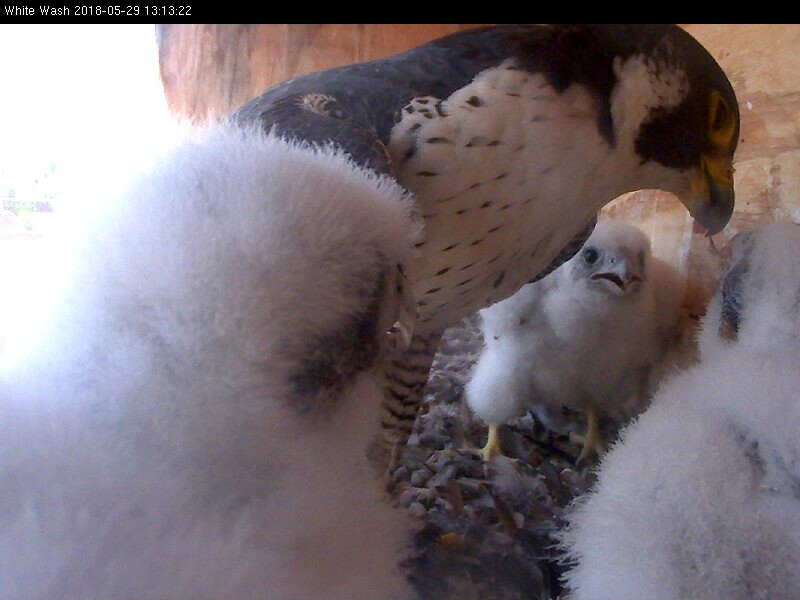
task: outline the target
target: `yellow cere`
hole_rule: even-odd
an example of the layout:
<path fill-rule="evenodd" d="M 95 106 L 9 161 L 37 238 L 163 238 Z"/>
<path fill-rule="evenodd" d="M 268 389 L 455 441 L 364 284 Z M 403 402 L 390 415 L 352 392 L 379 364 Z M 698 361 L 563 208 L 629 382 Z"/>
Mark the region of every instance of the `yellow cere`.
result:
<path fill-rule="evenodd" d="M 733 169 L 730 160 L 726 158 L 710 158 L 702 154 L 701 159 L 702 167 L 714 180 L 720 183 L 732 184 L 733 180 Z"/>

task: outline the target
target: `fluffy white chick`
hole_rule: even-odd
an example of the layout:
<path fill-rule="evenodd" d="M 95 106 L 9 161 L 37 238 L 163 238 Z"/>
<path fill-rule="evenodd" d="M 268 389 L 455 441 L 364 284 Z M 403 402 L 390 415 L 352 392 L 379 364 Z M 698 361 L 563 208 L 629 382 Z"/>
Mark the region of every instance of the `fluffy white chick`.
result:
<path fill-rule="evenodd" d="M 496 427 L 533 406 L 565 406 L 587 411 L 588 425 L 579 461 L 602 449 L 597 412 L 615 415 L 637 403 L 647 384 L 649 369 L 663 354 L 677 317 L 683 281 L 669 265 L 652 257 L 648 238 L 634 226 L 619 221 L 604 221 L 598 225 L 579 253 L 548 277 L 524 287 L 515 295 L 481 311 L 485 348 L 466 388 L 467 402 L 476 414 L 489 424 L 489 437 L 483 454 L 488 458 L 498 450 Z"/>
<path fill-rule="evenodd" d="M 605 456 L 595 490 L 579 501 L 563 539 L 569 558 L 578 564 L 567 574 L 574 600 L 621 600 L 651 598 L 662 600 L 792 600 L 800 596 L 800 396 L 800 227 L 780 222 L 733 241 L 734 262 L 704 320 L 700 363 L 664 385 L 647 411 L 623 432 L 620 442 Z"/>
<path fill-rule="evenodd" d="M 408 194 L 395 183 L 356 166 L 338 151 L 300 147 L 257 132 L 222 126 L 200 133 L 173 150 L 152 172 L 130 185 L 123 197 L 107 204 L 76 261 L 64 302 L 36 348 L 0 380 L 0 598 L 30 599 L 340 599 L 403 599 L 411 592 L 399 564 L 410 541 L 405 516 L 389 505 L 365 452 L 380 430 L 381 390 L 373 369 L 398 310 L 396 271 L 410 259 L 418 231 Z"/>

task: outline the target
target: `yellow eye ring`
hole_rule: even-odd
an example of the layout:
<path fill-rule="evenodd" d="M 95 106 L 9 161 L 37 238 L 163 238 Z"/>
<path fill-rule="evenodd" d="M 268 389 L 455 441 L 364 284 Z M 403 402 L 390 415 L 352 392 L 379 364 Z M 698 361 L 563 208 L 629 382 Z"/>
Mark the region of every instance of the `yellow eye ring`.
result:
<path fill-rule="evenodd" d="M 727 102 L 717 90 L 712 90 L 710 95 L 709 126 L 709 131 L 708 136 L 713 145 L 721 149 L 727 148 L 732 140 L 735 132 L 735 121 L 731 110 Z"/>

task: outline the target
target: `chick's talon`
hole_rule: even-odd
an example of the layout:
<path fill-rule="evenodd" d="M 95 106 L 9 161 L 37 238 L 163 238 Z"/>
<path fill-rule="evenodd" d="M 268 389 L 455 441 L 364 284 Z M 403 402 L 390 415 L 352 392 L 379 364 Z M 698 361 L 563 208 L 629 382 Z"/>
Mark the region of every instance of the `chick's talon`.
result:
<path fill-rule="evenodd" d="M 502 449 L 500 443 L 498 432 L 498 425 L 489 424 L 487 441 L 481 450 L 481 453 L 485 462 L 490 462 L 493 456 L 497 454 L 502 454 Z"/>
<path fill-rule="evenodd" d="M 570 434 L 570 442 L 582 446 L 579 456 L 575 464 L 581 465 L 586 463 L 594 456 L 600 456 L 605 452 L 605 448 L 600 431 L 599 424 L 599 418 L 595 410 L 591 408 L 587 410 L 587 432 L 585 436 L 573 433 Z"/>

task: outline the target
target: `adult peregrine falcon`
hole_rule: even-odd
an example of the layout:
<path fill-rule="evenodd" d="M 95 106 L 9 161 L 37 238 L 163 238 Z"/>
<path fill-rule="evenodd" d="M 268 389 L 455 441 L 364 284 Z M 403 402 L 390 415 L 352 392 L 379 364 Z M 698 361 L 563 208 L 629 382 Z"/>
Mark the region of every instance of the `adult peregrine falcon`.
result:
<path fill-rule="evenodd" d="M 443 329 L 474 311 L 507 297 L 572 257 L 592 231 L 598 209 L 621 194 L 644 188 L 661 188 L 677 194 L 701 227 L 713 234 L 726 225 L 733 208 L 732 159 L 739 132 L 738 105 L 730 83 L 710 54 L 684 30 L 672 25 L 513 25 L 478 28 L 448 36 L 387 59 L 341 67 L 300 77 L 275 86 L 239 109 L 232 118 L 243 123 L 258 122 L 282 135 L 320 145 L 333 144 L 347 151 L 358 163 L 389 174 L 414 193 L 426 236 L 418 245 L 419 256 L 405 274 L 417 313 L 409 348 L 397 350 L 386 359 L 386 412 L 383 424 L 389 442 L 404 442 L 411 430 L 433 355 Z M 410 318 L 400 323 L 410 329 Z"/>

